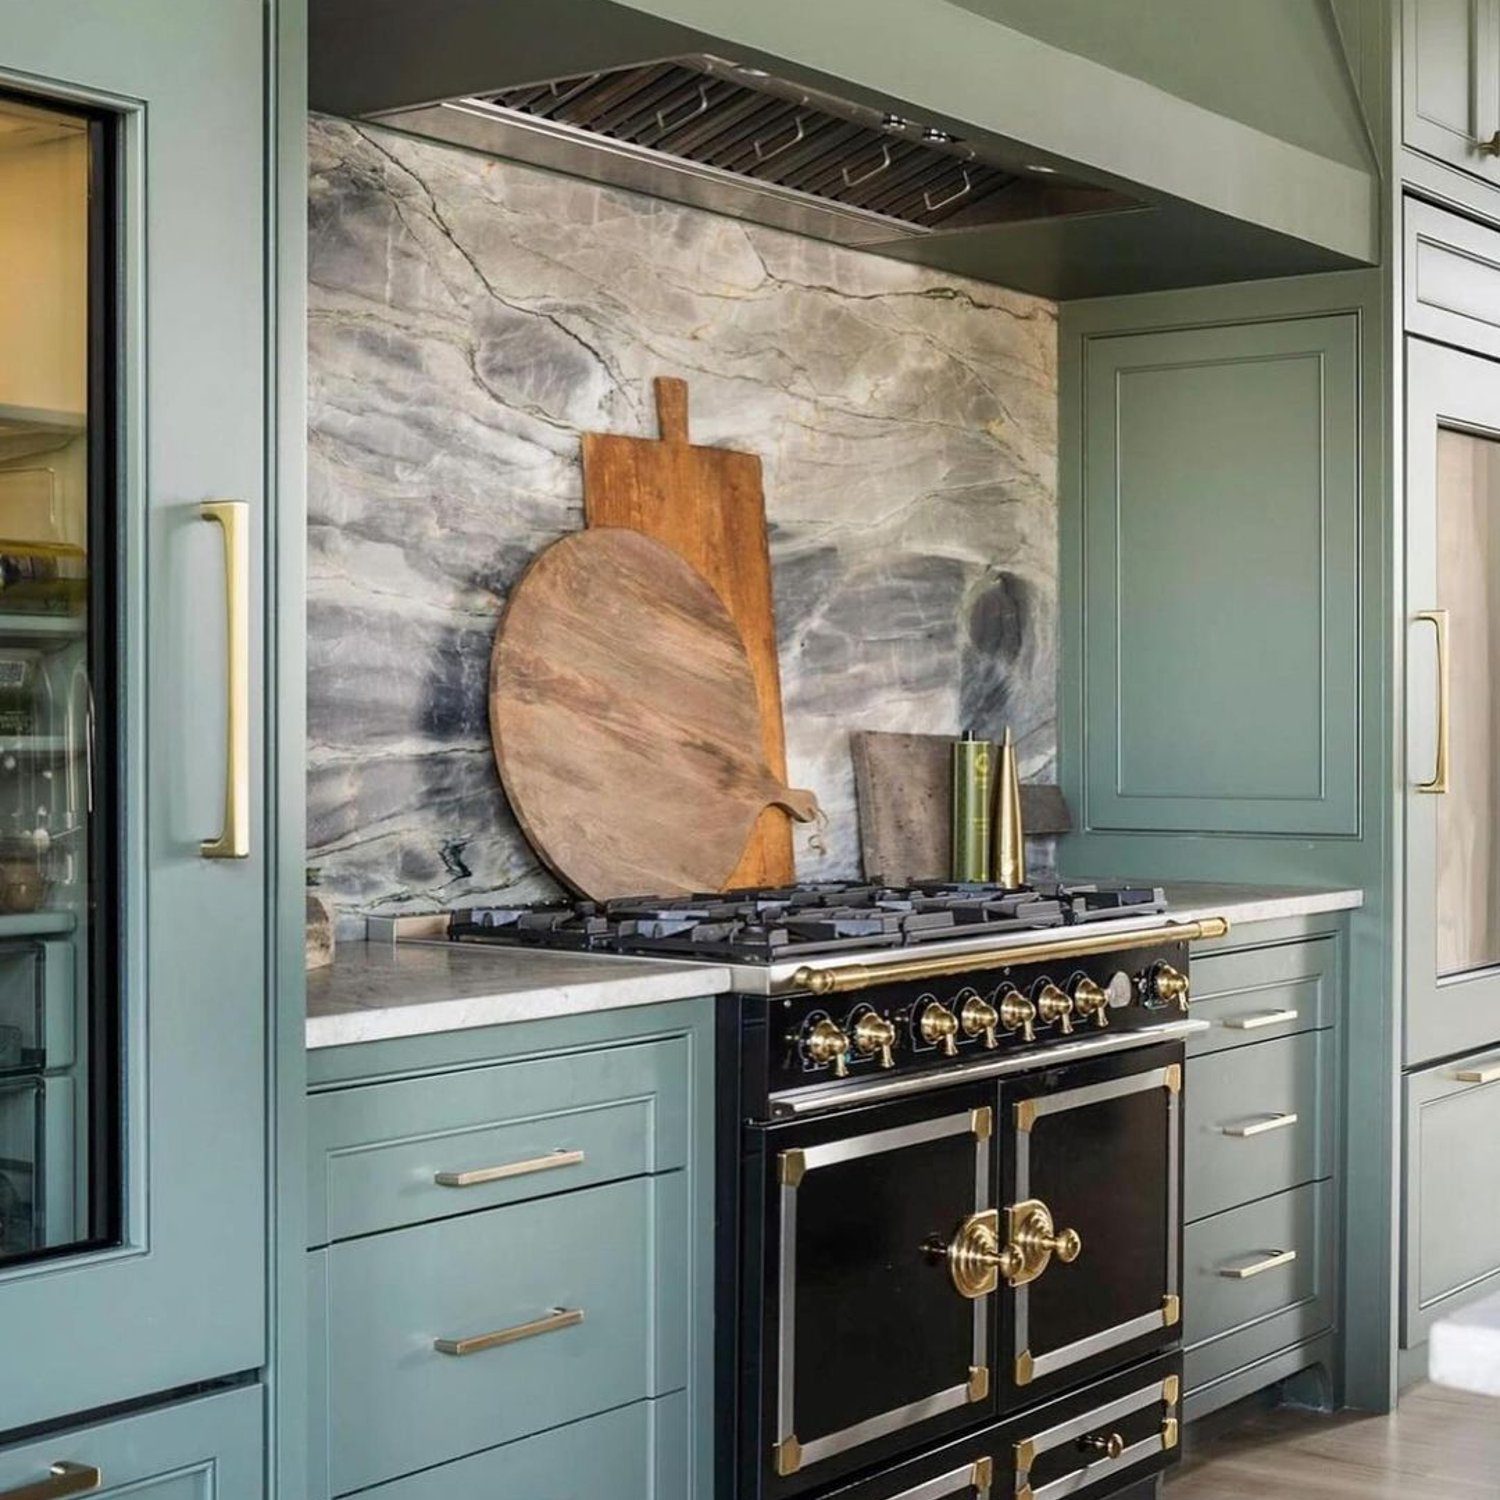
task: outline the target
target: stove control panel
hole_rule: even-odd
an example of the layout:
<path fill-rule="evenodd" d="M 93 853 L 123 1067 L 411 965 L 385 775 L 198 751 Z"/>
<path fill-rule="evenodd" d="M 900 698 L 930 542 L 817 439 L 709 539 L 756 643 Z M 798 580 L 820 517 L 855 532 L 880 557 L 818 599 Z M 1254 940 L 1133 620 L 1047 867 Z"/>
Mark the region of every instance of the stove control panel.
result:
<path fill-rule="evenodd" d="M 816 998 L 806 994 L 744 1002 L 769 1008 L 764 1064 L 769 1092 L 886 1072 L 936 1070 L 989 1053 L 1037 1052 L 1067 1038 L 1109 1028 L 1127 1029 L 1161 1021 L 1164 1012 L 1187 1011 L 1190 995 L 1185 944 L 1050 964 L 1022 965 L 951 978 L 872 987 L 849 997 Z"/>

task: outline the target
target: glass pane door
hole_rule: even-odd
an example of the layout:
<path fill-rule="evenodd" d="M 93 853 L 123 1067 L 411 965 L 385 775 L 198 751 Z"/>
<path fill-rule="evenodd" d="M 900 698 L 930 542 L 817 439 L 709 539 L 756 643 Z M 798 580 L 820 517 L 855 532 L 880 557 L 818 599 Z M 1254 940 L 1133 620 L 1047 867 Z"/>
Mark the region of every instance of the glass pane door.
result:
<path fill-rule="evenodd" d="M 1437 607 L 1446 612 L 1449 662 L 1446 711 L 1448 718 L 1448 790 L 1437 799 L 1435 925 L 1438 974 L 1446 976 L 1500 964 L 1500 679 L 1500 440 L 1444 427 L 1437 435 L 1436 512 L 1437 544 Z"/>
<path fill-rule="evenodd" d="M 111 1243 L 119 1234 L 117 1059 L 110 788 L 103 770 L 113 763 L 100 709 L 109 707 L 114 676 L 110 594 L 114 542 L 105 379 L 112 314 L 109 283 L 110 146 L 104 119 L 20 97 L 0 96 L 0 495 L 0 1265 L 83 1245 Z"/>

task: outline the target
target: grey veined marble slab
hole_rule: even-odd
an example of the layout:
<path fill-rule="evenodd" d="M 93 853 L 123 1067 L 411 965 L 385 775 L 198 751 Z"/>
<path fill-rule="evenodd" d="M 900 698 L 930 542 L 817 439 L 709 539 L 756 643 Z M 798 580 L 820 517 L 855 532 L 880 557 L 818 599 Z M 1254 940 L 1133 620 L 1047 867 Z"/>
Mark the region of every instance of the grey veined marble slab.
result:
<path fill-rule="evenodd" d="M 728 969 L 714 965 L 441 943 L 349 943 L 340 946 L 333 965 L 308 975 L 306 1042 L 312 1049 L 638 1006 L 722 993 L 729 985 Z"/>
<path fill-rule="evenodd" d="M 309 840 L 325 893 L 348 914 L 428 910 L 497 895 L 524 900 L 554 893 L 506 808 L 491 761 L 485 695 L 491 637 L 509 589 L 533 553 L 582 523 L 579 433 L 590 429 L 654 435 L 651 377 L 674 373 L 689 378 L 693 438 L 763 455 L 791 784 L 815 787 L 832 821 L 825 839 L 797 830 L 798 873 L 810 879 L 858 872 L 850 729 L 1016 733 L 1026 777 L 1053 779 L 1057 642 L 1056 311 L 1047 301 L 370 128 L 317 119 L 310 125 Z"/>

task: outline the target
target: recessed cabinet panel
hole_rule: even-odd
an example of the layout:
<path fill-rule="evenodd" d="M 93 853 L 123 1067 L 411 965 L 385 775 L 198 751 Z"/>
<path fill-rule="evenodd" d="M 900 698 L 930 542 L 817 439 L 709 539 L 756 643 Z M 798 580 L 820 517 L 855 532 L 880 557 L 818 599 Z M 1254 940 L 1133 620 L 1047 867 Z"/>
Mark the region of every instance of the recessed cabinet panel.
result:
<path fill-rule="evenodd" d="M 1494 0 L 1405 0 L 1403 7 L 1402 65 L 1403 132 L 1406 145 L 1487 179 L 1500 183 L 1500 160 L 1493 150 L 1482 149 L 1500 130 L 1500 5 Z"/>
<path fill-rule="evenodd" d="M 1357 321 L 1352 314 L 1240 326 L 1094 338 L 1087 343 L 1084 524 L 1089 611 L 1085 620 L 1086 818 L 1091 830 L 1185 830 L 1297 835 L 1358 832 Z"/>

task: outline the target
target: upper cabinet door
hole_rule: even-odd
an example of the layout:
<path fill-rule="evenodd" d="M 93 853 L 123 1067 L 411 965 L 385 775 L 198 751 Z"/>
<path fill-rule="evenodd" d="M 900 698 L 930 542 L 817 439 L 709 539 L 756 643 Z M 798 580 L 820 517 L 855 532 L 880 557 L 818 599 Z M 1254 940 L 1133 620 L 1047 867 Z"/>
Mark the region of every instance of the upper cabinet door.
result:
<path fill-rule="evenodd" d="M 1406 1061 L 1410 1064 L 1500 1043 L 1500 364 L 1418 340 L 1408 340 L 1407 531 L 1407 734 Z"/>
<path fill-rule="evenodd" d="M 259 618 L 265 453 L 264 5 L 259 1 L 0 0 L 0 587 L 0 1433 L 262 1365 L 265 1321 L 265 919 Z"/>
<path fill-rule="evenodd" d="M 1402 72 L 1404 139 L 1407 145 L 1500 185 L 1500 0 L 1405 0 L 1403 11 Z"/>

